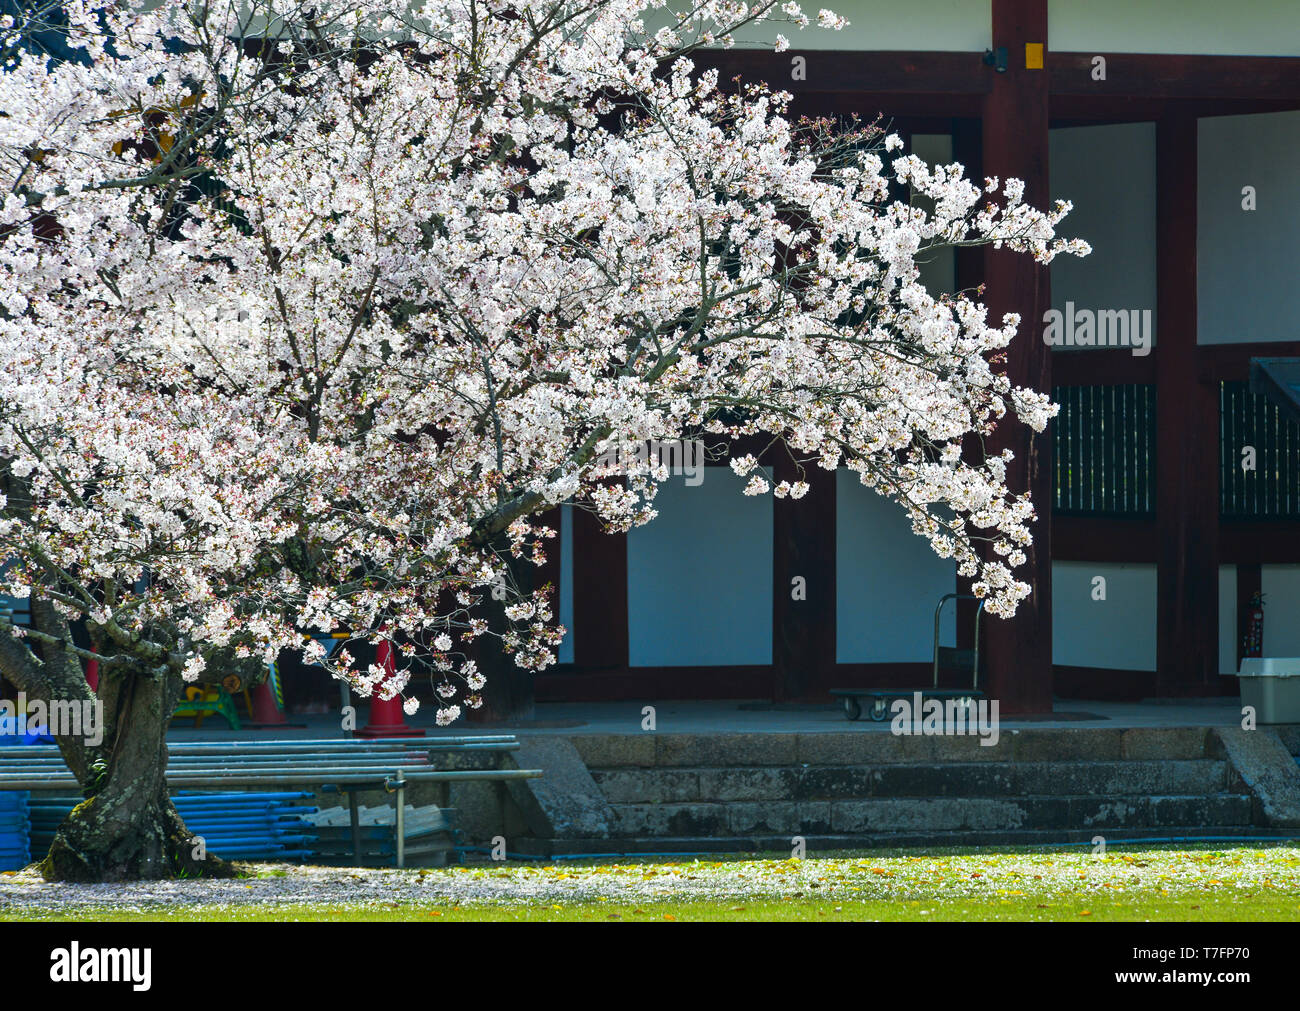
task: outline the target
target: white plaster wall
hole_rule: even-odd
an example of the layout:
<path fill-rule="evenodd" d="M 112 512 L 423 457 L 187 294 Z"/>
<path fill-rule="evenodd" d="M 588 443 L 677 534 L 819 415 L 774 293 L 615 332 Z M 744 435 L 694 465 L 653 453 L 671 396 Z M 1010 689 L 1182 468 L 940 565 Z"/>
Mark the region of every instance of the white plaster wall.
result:
<path fill-rule="evenodd" d="M 1206 344 L 1293 340 L 1300 336 L 1300 286 L 1297 281 L 1300 258 L 1300 111 L 1256 115 L 1201 118 L 1198 125 L 1198 343 Z M 1243 190 L 1247 186 L 1255 187 L 1256 211 L 1243 210 Z"/>
<path fill-rule="evenodd" d="M 691 488 L 680 475 L 664 483 L 656 499 L 658 518 L 628 534 L 629 663 L 633 666 L 761 665 L 772 663 L 773 500 L 770 495 L 749 497 L 740 494 L 748 479 L 738 477 L 727 467 L 706 467 L 703 482 Z"/>
<path fill-rule="evenodd" d="M 800 30 L 791 25 L 760 26 L 736 36 L 739 43 L 772 42 L 778 32 L 786 36 L 795 50 L 914 50 L 982 52 L 991 47 L 991 0 L 910 0 L 905 5 L 888 0 L 827 0 L 823 3 L 803 3 L 803 10 L 813 20 L 808 29 Z M 816 13 L 823 6 L 848 19 L 850 25 L 838 32 L 816 29 Z M 652 29 L 663 22 L 652 11 L 645 16 L 646 25 Z"/>
<path fill-rule="evenodd" d="M 836 532 L 837 551 L 837 661 L 843 663 L 912 662 L 933 660 L 933 613 L 940 598 L 956 589 L 955 563 L 936 556 L 927 541 L 913 533 L 903 509 L 861 485 L 857 475 L 843 468 L 837 474 Z M 945 606 L 940 641 L 945 645 L 956 644 L 955 604 Z"/>
<path fill-rule="evenodd" d="M 1237 616 L 1236 612 L 1237 570 L 1235 565 L 1220 565 L 1219 570 L 1219 609 L 1218 618 L 1219 640 L 1219 663 L 1220 673 L 1237 673 Z"/>
<path fill-rule="evenodd" d="M 1059 665 L 1151 671 L 1156 669 L 1156 620 L 1157 574 L 1154 564 L 1071 562 L 1059 561 L 1052 564 L 1053 662 Z M 1106 600 L 1092 600 L 1093 578 L 1099 576 L 1105 578 Z"/>
<path fill-rule="evenodd" d="M 1231 55 L 1300 55 L 1300 5 L 1291 0 L 1161 0 L 1048 0 L 1050 50 L 1071 52 L 1196 53 Z"/>
<path fill-rule="evenodd" d="M 921 282 L 932 295 L 954 292 L 955 288 L 955 251 L 949 247 L 931 255 L 921 266 Z M 951 164 L 953 160 L 952 151 L 952 137 L 948 134 L 914 134 L 911 139 L 911 151 L 931 166 Z M 925 206 L 927 210 L 932 209 L 933 202 L 913 194 L 912 200 L 919 206 Z"/>
<path fill-rule="evenodd" d="M 1263 655 L 1277 657 L 1300 657 L 1300 565 L 1263 565 L 1261 569 L 1261 586 L 1264 596 L 1264 622 Z"/>
<path fill-rule="evenodd" d="M 1063 235 L 1082 238 L 1093 247 L 1087 257 L 1060 256 L 1050 265 L 1052 307 L 1064 313 L 1066 301 L 1073 301 L 1076 310 L 1152 310 L 1153 325 L 1156 321 L 1155 128 L 1152 122 L 1052 129 L 1049 135 L 1050 198 L 1071 200 L 1073 209 L 1059 228 Z M 1041 340 L 1043 323 L 1039 320 L 1036 337 Z"/>

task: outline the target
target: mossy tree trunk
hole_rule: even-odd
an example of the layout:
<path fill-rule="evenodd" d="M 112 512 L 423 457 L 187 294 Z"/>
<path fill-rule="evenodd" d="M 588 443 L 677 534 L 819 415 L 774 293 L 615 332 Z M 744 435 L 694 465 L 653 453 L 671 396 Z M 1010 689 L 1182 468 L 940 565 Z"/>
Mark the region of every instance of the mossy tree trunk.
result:
<path fill-rule="evenodd" d="M 106 676 L 100 683 L 105 715 L 105 733 L 97 768 L 93 764 L 83 785 L 91 796 L 74 808 L 57 830 L 49 853 L 40 865 L 45 878 L 54 881 L 101 882 L 176 877 L 228 877 L 234 873 L 230 865 L 207 850 L 185 825 L 169 797 L 165 777 L 167 758 L 165 731 L 182 685 L 175 674 L 155 680 L 129 675 Z"/>
<path fill-rule="evenodd" d="M 32 599 L 32 627 L 44 639 L 32 643 L 7 635 L 0 636 L 0 674 L 26 694 L 29 701 L 42 701 L 50 712 L 54 703 L 102 704 L 102 722 L 99 726 L 52 727 L 62 756 L 86 796 L 58 828 L 51 850 L 39 866 L 47 880 L 97 882 L 188 876 L 232 876 L 232 865 L 202 850 L 169 799 L 165 782 L 167 725 L 183 685 L 178 673 L 150 677 L 122 665 L 101 673 L 98 696 L 86 683 L 81 660 L 73 651 L 73 635 L 66 619 L 46 601 Z"/>

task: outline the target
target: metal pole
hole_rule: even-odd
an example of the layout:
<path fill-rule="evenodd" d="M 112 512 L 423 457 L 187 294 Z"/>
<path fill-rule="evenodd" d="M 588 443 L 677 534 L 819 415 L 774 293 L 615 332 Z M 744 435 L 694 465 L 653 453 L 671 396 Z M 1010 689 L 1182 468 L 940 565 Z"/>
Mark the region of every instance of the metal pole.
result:
<path fill-rule="evenodd" d="M 348 796 L 351 835 L 355 865 L 360 866 L 362 861 L 360 828 L 359 821 L 359 810 L 355 790 L 347 790 Z"/>
<path fill-rule="evenodd" d="M 399 869 L 404 867 L 405 859 L 405 831 L 404 798 L 405 780 L 402 770 L 398 769 L 396 773 L 396 800 L 397 804 L 396 817 L 396 865 Z"/>
<path fill-rule="evenodd" d="M 341 709 L 345 710 L 350 706 L 351 702 L 350 693 L 348 684 L 340 679 Z M 353 731 L 349 729 L 344 724 L 343 735 L 345 739 L 353 739 Z M 355 721 L 355 712 L 352 717 Z"/>

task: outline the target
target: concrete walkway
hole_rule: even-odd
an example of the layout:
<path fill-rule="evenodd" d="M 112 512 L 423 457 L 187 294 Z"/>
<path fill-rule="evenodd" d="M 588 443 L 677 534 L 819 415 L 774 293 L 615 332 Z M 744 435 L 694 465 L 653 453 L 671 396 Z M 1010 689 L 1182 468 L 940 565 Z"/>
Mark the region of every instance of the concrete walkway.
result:
<path fill-rule="evenodd" d="M 538 703 L 535 720 L 498 724 L 468 723 L 462 719 L 447 729 L 435 726 L 433 707 L 425 706 L 408 723 L 432 736 L 476 735 L 497 732 L 562 735 L 642 733 L 643 706 L 654 705 L 655 733 L 889 733 L 889 721 L 848 721 L 839 706 L 778 706 L 762 701 L 706 701 L 590 703 Z M 1003 717 L 1000 724 L 1003 731 L 1025 728 L 1091 728 L 1218 727 L 1240 726 L 1240 701 L 1231 699 L 1148 701 L 1132 703 L 1073 701 L 1058 701 L 1053 714 L 1029 718 Z M 232 732 L 220 718 L 209 717 L 201 730 L 194 730 L 190 719 L 178 719 L 168 735 L 171 740 L 215 740 L 232 738 L 341 738 L 340 720 L 332 714 L 289 715 L 290 722 L 306 726 Z M 365 724 L 365 709 L 360 710 L 358 723 Z"/>

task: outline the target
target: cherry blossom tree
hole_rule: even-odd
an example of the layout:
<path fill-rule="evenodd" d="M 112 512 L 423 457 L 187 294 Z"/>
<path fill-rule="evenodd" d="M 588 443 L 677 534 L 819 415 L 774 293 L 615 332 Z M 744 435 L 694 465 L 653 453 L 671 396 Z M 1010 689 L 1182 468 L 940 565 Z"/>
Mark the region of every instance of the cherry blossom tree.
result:
<path fill-rule="evenodd" d="M 65 821 L 43 866 L 48 877 L 92 880 L 229 872 L 219 859 L 196 864 L 164 783 L 166 722 L 185 683 L 259 670 L 287 649 L 345 679 L 360 696 L 405 697 L 414 670 L 433 678 L 442 725 L 483 702 L 487 657 L 502 654 L 528 672 L 552 664 L 560 638 L 549 589 L 533 576 L 554 534 L 537 517 L 561 502 L 593 511 L 613 531 L 651 521 L 664 467 L 637 446 L 698 436 L 724 454 L 740 440 L 764 450 L 730 454 L 749 495 L 803 496 L 805 481 L 771 483 L 759 457 L 788 453 L 799 469 L 847 467 L 909 514 L 912 524 L 1004 616 L 1029 592 L 1014 574 L 1030 538 L 1033 504 L 1004 481 L 1006 456 L 975 460 L 962 448 L 1002 423 L 1043 428 L 1055 410 L 1043 393 L 1012 387 L 998 365 L 1019 320 L 990 321 L 974 295 L 928 292 L 917 265 L 941 247 L 1001 243 L 1043 261 L 1087 247 L 1055 236 L 1067 206 L 1028 208 L 1017 180 L 970 182 L 959 165 L 929 167 L 875 127 L 789 119 L 789 96 L 761 87 L 725 87 L 690 60 L 697 46 L 726 46 L 753 24 L 814 30 L 796 4 L 622 0 L 436 0 L 421 8 L 370 0 L 67 3 L 22 9 L 0 27 L 0 467 L 5 592 L 31 600 L 30 629 L 0 619 L 0 674 L 37 699 L 91 700 L 82 664 L 97 661 L 107 728 L 102 747 L 64 736 L 58 744 L 89 798 Z M 387 639 L 401 660 L 396 678 L 356 658 Z M 330 658 L 312 636 L 340 631 L 352 637 Z M 33 45 L 38 29 L 58 35 L 70 59 Z M 926 207 L 890 197 L 897 183 L 926 198 Z M 822 30 L 844 24 L 823 10 Z"/>

